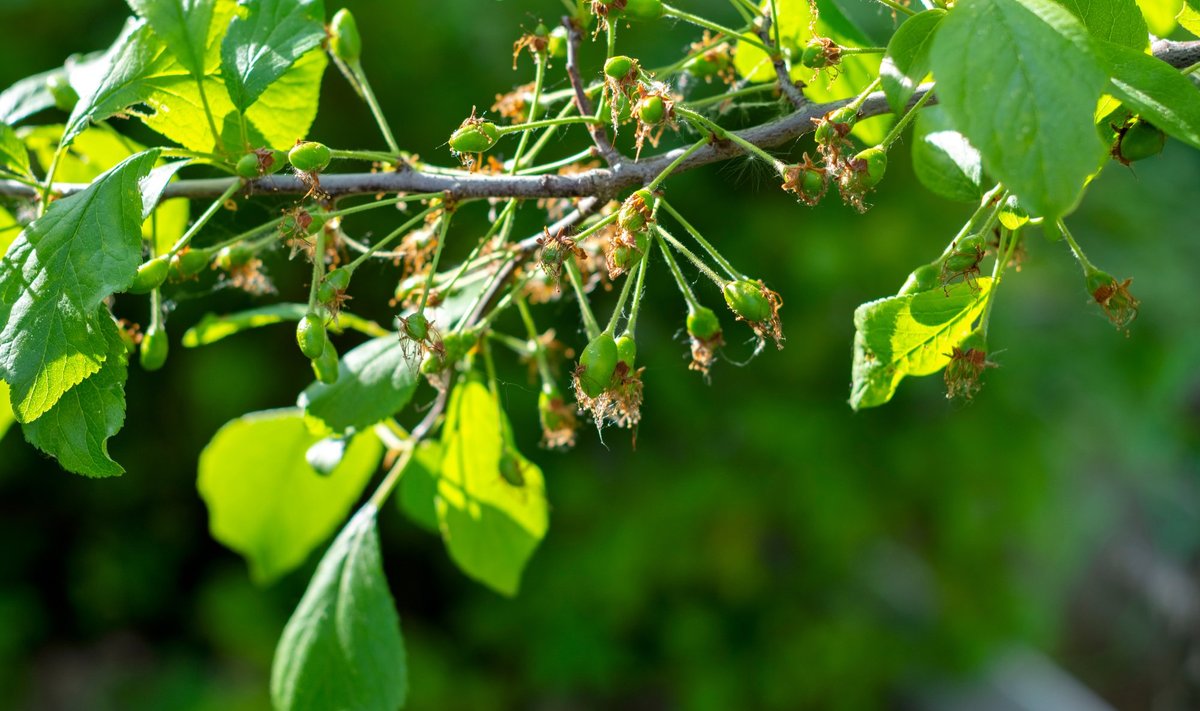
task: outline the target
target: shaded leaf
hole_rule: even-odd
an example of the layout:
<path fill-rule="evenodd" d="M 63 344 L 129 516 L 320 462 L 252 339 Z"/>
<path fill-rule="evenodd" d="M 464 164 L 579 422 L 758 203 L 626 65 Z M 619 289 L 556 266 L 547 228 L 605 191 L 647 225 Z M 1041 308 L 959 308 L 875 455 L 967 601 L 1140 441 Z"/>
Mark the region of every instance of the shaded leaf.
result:
<path fill-rule="evenodd" d="M 349 351 L 340 359 L 338 380 L 332 384 L 314 382 L 300 395 L 298 405 L 305 409 L 306 414 L 322 423 L 334 433 L 365 429 L 403 409 L 411 399 L 419 382 L 418 363 L 420 356 L 411 352 L 411 346 L 402 343 L 395 334 L 371 340 Z"/>
<path fill-rule="evenodd" d="M 111 324 L 97 316 L 97 308 L 107 296 L 126 289 L 132 282 L 142 258 L 141 230 L 143 201 L 140 184 L 158 159 L 157 149 L 134 155 L 99 177 L 83 191 L 53 202 L 45 214 L 30 224 L 15 241 L 0 264 L 0 374 L 10 385 L 13 408 L 20 422 L 32 422 L 52 407 L 66 392 L 100 369 L 110 350 L 105 334 Z"/>
<path fill-rule="evenodd" d="M 353 516 L 323 557 L 301 601 L 286 626 L 276 650 L 271 677 L 271 698 L 278 711 L 327 711 L 333 709 L 353 709 L 357 711 L 394 711 L 403 705 L 408 687 L 406 655 L 398 617 L 382 568 L 376 522 L 377 510 L 368 503 Z"/>
<path fill-rule="evenodd" d="M 934 106 L 923 109 L 918 115 L 914 124 L 912 151 L 914 171 L 921 183 L 933 192 L 948 199 L 966 202 L 977 202 L 984 192 L 982 158 L 979 153 L 962 134 L 954 130 L 941 107 Z"/>
<path fill-rule="evenodd" d="M 411 520 L 429 531 L 436 532 L 439 526 L 435 502 L 443 457 L 443 448 L 440 442 L 427 440 L 420 443 L 402 476 L 397 501 L 399 507 Z"/>
<path fill-rule="evenodd" d="M 916 14 L 902 23 L 889 42 L 880 69 L 880 76 L 884 93 L 894 112 L 901 113 L 921 81 L 930 71 L 930 50 L 935 33 L 946 13 L 940 9 L 932 9 Z"/>
<path fill-rule="evenodd" d="M 854 410 L 881 405 L 889 401 L 903 377 L 928 375 L 941 370 L 949 362 L 952 349 L 966 337 L 983 311 L 993 284 L 991 278 L 978 278 L 978 291 L 966 283 L 952 284 L 944 293 L 941 289 L 881 299 L 861 305 L 855 312 L 854 321 L 856 329 L 850 405 Z"/>
<path fill-rule="evenodd" d="M 5 170 L 23 176 L 31 176 L 28 153 L 25 147 L 10 126 L 0 123 L 0 170 Z"/>
<path fill-rule="evenodd" d="M 517 453 L 506 433 L 511 431 L 494 395 L 477 378 L 468 378 L 456 385 L 451 395 L 442 439 L 443 457 L 436 507 L 441 531 L 451 557 L 466 574 L 502 594 L 510 596 L 517 594 L 523 569 L 547 531 L 548 516 L 543 477 L 540 469 Z M 517 467 L 525 483 L 520 486 L 509 483 L 500 472 L 502 457 L 508 457 L 510 466 Z"/>
<path fill-rule="evenodd" d="M 1177 70 L 1163 62 L 1142 52 L 1111 43 L 1101 42 L 1097 47 L 1109 66 L 1111 74 L 1110 92 L 1151 123 L 1168 134 L 1196 148 L 1200 148 L 1200 90 L 1186 77 Z"/>
<path fill-rule="evenodd" d="M 962 0 L 946 17 L 936 36 L 931 54 L 939 101 L 954 125 L 982 154 L 985 168 L 1015 194 L 1034 214 L 1052 219 L 1068 213 L 1079 201 L 1086 178 L 1094 172 L 1106 150 L 1093 126 L 1093 112 L 1107 79 L 1084 28 L 1074 16 L 1049 0 Z"/>
<path fill-rule="evenodd" d="M 310 432 L 299 409 L 286 409 L 249 414 L 231 421 L 221 428 L 201 453 L 197 487 L 209 511 L 210 532 L 215 539 L 246 558 L 255 582 L 269 583 L 302 564 L 312 551 L 332 534 L 343 521 L 379 464 L 383 448 L 374 434 L 367 432 L 353 438 L 339 464 L 328 475 L 321 475 L 310 466 L 305 456 L 308 449 L 322 438 Z"/>
<path fill-rule="evenodd" d="M 1144 50 L 1149 45 L 1149 31 L 1136 0 L 1056 0 L 1076 16 L 1095 39 L 1116 43 L 1137 50 Z"/>

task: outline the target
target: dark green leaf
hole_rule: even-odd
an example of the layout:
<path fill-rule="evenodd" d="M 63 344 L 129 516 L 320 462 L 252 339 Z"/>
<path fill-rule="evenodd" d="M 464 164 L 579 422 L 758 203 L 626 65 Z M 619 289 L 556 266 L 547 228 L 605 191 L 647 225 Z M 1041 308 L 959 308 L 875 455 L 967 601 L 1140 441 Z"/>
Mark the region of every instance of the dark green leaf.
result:
<path fill-rule="evenodd" d="M 327 475 L 318 474 L 308 463 L 305 452 L 322 438 L 309 430 L 300 409 L 288 409 L 248 414 L 225 424 L 205 448 L 200 457 L 197 487 L 209 510 L 211 533 L 216 540 L 245 556 L 255 581 L 267 584 L 302 564 L 314 549 L 338 528 L 377 467 L 383 450 L 377 438 L 369 432 L 355 436 L 338 465 Z"/>
<path fill-rule="evenodd" d="M 382 568 L 374 506 L 368 503 L 350 520 L 323 557 L 301 601 L 286 626 L 276 650 L 271 677 L 271 697 L 277 711 L 328 711 L 337 709 L 360 711 L 394 711 L 403 705 L 407 692 L 407 664 L 399 620 Z"/>
<path fill-rule="evenodd" d="M 125 415 L 124 385 L 127 377 L 127 353 L 125 345 L 106 307 L 99 307 L 95 321 L 108 345 L 108 351 L 100 369 L 70 389 L 48 410 L 35 420 L 24 424 L 23 431 L 27 441 L 42 451 L 57 458 L 60 465 L 68 471 L 90 477 L 109 477 L 123 475 L 124 469 L 109 457 L 106 441 L 121 429 Z"/>
<path fill-rule="evenodd" d="M 1138 50 L 1146 49 L 1149 42 L 1149 31 L 1136 0 L 1056 0 L 1079 19 L 1094 38 L 1115 43 Z"/>
<path fill-rule="evenodd" d="M 903 377 L 928 375 L 941 370 L 949 362 L 952 349 L 966 337 L 985 307 L 992 285 L 991 278 L 978 278 L 978 290 L 965 283 L 952 284 L 944 293 L 942 289 L 881 299 L 859 306 L 854 315 L 855 328 L 853 376 L 850 403 L 855 410 L 882 405 L 891 399 Z"/>
<path fill-rule="evenodd" d="M 404 408 L 413 397 L 419 378 L 417 367 L 420 356 L 412 351 L 411 345 L 402 343 L 397 335 L 388 335 L 367 342 L 349 351 L 340 359 L 338 380 L 333 384 L 313 383 L 300 395 L 299 404 L 308 415 L 321 421 L 334 433 L 363 429 L 377 423 Z"/>
<path fill-rule="evenodd" d="M 279 323 L 299 321 L 309 310 L 307 304 L 295 303 L 278 303 L 262 307 L 227 315 L 206 314 L 201 321 L 185 332 L 182 341 L 184 347 L 197 347 L 211 344 L 246 330 Z M 375 323 L 343 311 L 338 314 L 337 324 L 329 323 L 329 330 L 335 333 L 348 328 L 371 336 L 380 337 L 388 335 L 388 331 Z"/>
<path fill-rule="evenodd" d="M 239 7 L 242 11 L 230 24 L 221 48 L 222 68 L 229 95 L 235 107 L 243 112 L 249 107 L 306 52 L 319 46 L 325 39 L 323 0 L 242 0 Z"/>
<path fill-rule="evenodd" d="M 444 454 L 436 504 L 441 531 L 451 557 L 466 574 L 505 595 L 512 596 L 518 592 L 523 569 L 545 534 L 549 523 L 542 471 L 517 452 L 506 434 L 509 430 L 506 418 L 490 390 L 474 377 L 458 383 L 451 395 L 442 440 Z M 502 456 L 509 457 L 524 479 L 522 487 L 511 484 L 500 474 Z"/>
<path fill-rule="evenodd" d="M 45 215 L 31 223 L 12 245 L 0 265 L 0 376 L 10 384 L 13 408 L 20 422 L 32 422 L 52 407 L 62 395 L 100 368 L 110 350 L 105 335 L 110 325 L 97 316 L 97 308 L 108 295 L 125 290 L 132 282 L 142 258 L 141 225 L 144 215 L 140 183 L 157 161 L 157 149 L 134 155 L 101 176 L 85 190 L 52 203 Z"/>
<path fill-rule="evenodd" d="M 930 71 L 929 53 L 937 29 L 947 12 L 940 9 L 932 9 L 917 14 L 904 21 L 889 41 L 880 69 L 880 75 L 883 90 L 894 112 L 901 113 L 921 81 Z"/>
<path fill-rule="evenodd" d="M 931 55 L 939 101 L 954 125 L 982 153 L 984 167 L 1014 193 L 1036 215 L 1054 219 L 1070 211 L 1079 201 L 1085 181 L 1096 169 L 1106 151 L 1094 128 L 1093 113 L 1107 78 L 1083 27 L 1072 14 L 1050 0 L 961 0 L 946 17 L 936 37 Z"/>
<path fill-rule="evenodd" d="M 194 77 L 203 77 L 209 30 L 212 22 L 215 0 L 127 0 L 132 9 L 147 21 L 163 43 L 169 48 L 182 66 Z"/>
<path fill-rule="evenodd" d="M 436 532 L 439 526 L 435 503 L 444 451 L 440 442 L 427 440 L 420 443 L 402 476 L 397 501 L 399 506 L 411 520 L 430 531 Z"/>
<path fill-rule="evenodd" d="M 1101 54 L 1107 60 L 1111 74 L 1110 92 L 1156 127 L 1194 147 L 1200 148 L 1200 90 L 1186 77 L 1177 70 L 1163 62 L 1140 51 L 1109 43 L 1098 43 Z"/>
<path fill-rule="evenodd" d="M 954 130 L 941 107 L 934 106 L 923 109 L 915 120 L 912 149 L 914 171 L 920 181 L 934 193 L 951 200 L 975 203 L 984 193 L 982 159 L 979 153 L 962 134 Z"/>

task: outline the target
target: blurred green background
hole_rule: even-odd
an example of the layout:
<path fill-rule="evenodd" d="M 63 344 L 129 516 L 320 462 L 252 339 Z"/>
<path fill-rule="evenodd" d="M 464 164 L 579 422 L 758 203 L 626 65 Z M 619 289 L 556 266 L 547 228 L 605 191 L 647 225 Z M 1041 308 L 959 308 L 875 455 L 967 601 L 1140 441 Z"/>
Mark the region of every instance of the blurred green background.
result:
<path fill-rule="evenodd" d="M 520 597 L 506 600 L 466 579 L 450 563 L 439 540 L 391 509 L 381 517 L 385 564 L 409 647 L 412 709 L 1093 709 L 1200 708 L 1200 599 L 1196 565 L 1200 534 L 1200 300 L 1197 295 L 1200 158 L 1173 141 L 1159 158 L 1103 173 L 1070 223 L 1095 263 L 1128 277 L 1144 306 L 1128 337 L 1114 331 L 1094 306 L 1064 245 L 1030 233 L 1027 262 L 1002 288 L 992 327 L 993 361 L 984 391 L 970 404 L 947 401 L 939 377 L 907 380 L 889 407 L 854 415 L 847 405 L 854 306 L 895 291 L 911 268 L 935 256 L 970 210 L 932 197 L 914 181 L 903 144 L 869 213 L 862 217 L 833 200 L 809 210 L 780 193 L 774 179 L 742 161 L 694 171 L 667 183 L 672 199 L 735 263 L 783 293 L 786 343 L 742 368 L 721 361 L 709 386 L 685 368 L 684 305 L 660 262 L 651 273 L 639 336 L 646 402 L 635 453 L 626 432 L 581 430 L 580 445 L 568 454 L 537 451 L 536 389 L 518 364 L 506 365 L 502 394 L 524 450 L 545 469 L 552 529 L 526 572 Z M 129 471 L 119 480 L 92 481 L 69 475 L 24 443 L 16 427 L 0 441 L 0 707 L 20 709 L 263 709 L 273 646 L 316 561 L 268 589 L 255 589 L 240 558 L 212 541 L 194 483 L 198 452 L 223 422 L 250 411 L 290 405 L 311 377 L 286 328 L 261 329 L 199 350 L 183 350 L 177 337 L 207 310 L 230 311 L 268 301 L 229 291 L 201 292 L 171 313 L 172 355 L 164 372 L 131 371 L 127 424 L 110 451 Z M 514 74 L 509 49 L 521 30 L 562 12 L 557 1 L 459 0 L 424 3 L 372 0 L 351 2 L 364 37 L 364 65 L 401 141 L 428 159 L 450 162 L 443 141 L 473 106 L 530 79 L 527 61 Z M 59 64 L 69 53 L 107 47 L 129 12 L 120 0 L 4 0 L 0 5 L 0 85 Z M 331 68 L 312 137 L 340 147 L 378 143 L 369 114 Z M 666 23 L 622 32 L 624 48 L 653 66 L 673 60 L 698 34 Z M 354 311 L 387 322 L 392 276 L 379 268 L 377 282 L 355 292 Z M 576 347 L 583 341 L 571 303 L 540 308 L 540 321 Z M 293 300 L 304 282 L 303 267 L 280 257 L 267 264 L 282 293 Z M 734 22 L 730 5 L 711 0 L 683 5 Z M 734 357 L 749 353 L 748 335 L 726 319 Z M 144 321 L 145 301 L 119 301 L 121 315 Z M 251 221 L 268 213 L 260 207 L 228 220 Z"/>

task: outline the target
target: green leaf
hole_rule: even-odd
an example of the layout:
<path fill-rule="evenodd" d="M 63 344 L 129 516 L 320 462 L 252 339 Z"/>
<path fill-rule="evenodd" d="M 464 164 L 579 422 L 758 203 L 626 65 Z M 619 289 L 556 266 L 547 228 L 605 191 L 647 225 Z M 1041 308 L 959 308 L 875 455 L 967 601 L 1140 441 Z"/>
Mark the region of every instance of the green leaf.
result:
<path fill-rule="evenodd" d="M 109 477 L 122 475 L 125 470 L 108 455 L 107 440 L 121 429 L 125 415 L 124 385 L 127 377 L 127 351 L 118 329 L 106 307 L 99 307 L 95 320 L 109 348 L 100 370 L 71 388 L 37 419 L 23 425 L 24 436 L 28 442 L 40 450 L 55 457 L 61 466 L 68 471 L 90 477 Z"/>
<path fill-rule="evenodd" d="M 243 112 L 250 106 L 305 53 L 321 45 L 325 37 L 323 0 L 242 0 L 239 7 L 243 12 L 237 15 L 230 24 L 221 48 L 222 68 L 226 86 L 235 107 Z"/>
<path fill-rule="evenodd" d="M 6 210 L 0 207 L 0 257 L 6 252 L 12 241 L 19 232 L 20 227 Z M 14 414 L 11 407 L 9 386 L 4 381 L 0 379 L 0 439 L 5 434 L 15 420 Z"/>
<path fill-rule="evenodd" d="M 992 285 L 991 278 L 978 278 L 978 290 L 966 283 L 952 284 L 944 293 L 942 289 L 900 296 L 894 296 L 863 304 L 855 311 L 854 320 L 856 329 L 850 405 L 855 410 L 882 405 L 891 399 L 900 381 L 906 376 L 930 375 L 944 368 L 950 359 L 949 354 L 969 333 L 985 307 Z"/>
<path fill-rule="evenodd" d="M 1140 51 L 1109 43 L 1098 43 L 1100 52 L 1109 65 L 1111 74 L 1110 92 L 1151 123 L 1168 134 L 1196 148 L 1200 148 L 1200 92 L 1191 80 L 1169 65 Z"/>
<path fill-rule="evenodd" d="M 922 110 L 915 120 L 912 149 L 914 171 L 921 183 L 934 193 L 947 199 L 965 202 L 977 202 L 984 193 L 982 159 L 979 153 L 962 134 L 953 129 L 943 109 L 937 105 Z"/>
<path fill-rule="evenodd" d="M 1179 25 L 1195 36 L 1200 36 L 1200 10 L 1190 4 L 1185 4 L 1180 10 L 1176 18 Z"/>
<path fill-rule="evenodd" d="M 419 444 L 412 458 L 402 474 L 397 504 L 410 519 L 427 530 L 436 532 L 439 526 L 435 502 L 443 457 L 443 449 L 440 442 L 426 440 Z"/>
<path fill-rule="evenodd" d="M 60 158 L 55 180 L 71 183 L 89 183 L 106 171 L 132 155 L 147 150 L 141 144 L 112 130 L 97 127 L 86 129 L 75 138 Z M 186 198 L 175 198 L 160 202 L 159 206 L 142 226 L 142 235 L 145 240 L 154 242 L 159 253 L 167 251 L 188 227 L 190 203 Z M 63 132 L 63 126 L 47 125 L 21 129 L 19 133 L 28 149 L 42 165 L 49 165 L 59 145 Z M 160 160 L 156 167 L 161 167 L 166 164 Z"/>
<path fill-rule="evenodd" d="M 403 409 L 411 400 L 419 381 L 418 367 L 419 355 L 413 353 L 410 346 L 401 342 L 397 335 L 393 334 L 371 340 L 349 351 L 340 359 L 338 380 L 332 384 L 314 382 L 300 395 L 298 404 L 311 417 L 321 422 L 334 433 L 365 429 Z"/>
<path fill-rule="evenodd" d="M 299 409 L 286 409 L 254 413 L 236 419 L 223 426 L 201 453 L 197 487 L 209 511 L 211 535 L 217 540 L 246 558 L 253 578 L 260 584 L 271 582 L 302 564 L 312 551 L 336 530 L 359 497 L 379 463 L 383 447 L 370 431 L 354 437 L 337 467 L 329 475 L 320 475 L 307 463 L 306 451 L 322 438 L 310 432 Z"/>
<path fill-rule="evenodd" d="M 271 677 L 271 698 L 277 711 L 324 711 L 350 708 L 356 711 L 394 711 L 403 705 L 407 694 L 407 664 L 399 620 L 381 565 L 375 507 L 368 503 L 351 519 L 323 557 L 301 601 L 286 626 L 276 650 Z"/>
<path fill-rule="evenodd" d="M 513 596 L 518 592 L 523 569 L 547 531 L 548 514 L 541 470 L 517 452 L 506 434 L 511 429 L 492 392 L 476 378 L 468 378 L 457 385 L 451 395 L 442 440 L 444 454 L 436 504 L 441 531 L 451 557 L 466 574 L 504 595 Z M 524 486 L 516 486 L 505 480 L 500 471 L 502 454 L 512 458 L 524 478 Z"/>
<path fill-rule="evenodd" d="M 204 75 L 207 40 L 213 17 L 214 0 L 128 0 L 130 7 L 148 22 L 155 33 L 172 52 L 182 66 L 194 77 L 200 77 Z"/>
<path fill-rule="evenodd" d="M 152 72 L 154 61 L 165 51 L 147 24 L 141 20 L 130 19 L 117 39 L 101 61 L 87 70 L 98 73 L 98 79 L 85 86 L 77 86 L 80 98 L 66 124 L 61 143 L 68 144 L 87 127 L 89 121 L 98 121 L 108 118 L 148 99 L 150 94 L 146 79 Z"/>
<path fill-rule="evenodd" d="M 1067 213 L 1079 202 L 1086 179 L 1095 171 L 1106 151 L 1093 126 L 1093 112 L 1107 78 L 1078 19 L 1050 0 L 962 0 L 946 17 L 934 41 L 932 59 L 939 101 L 954 125 L 981 152 L 985 168 L 1015 194 L 1035 214 L 1052 220 Z"/>
<path fill-rule="evenodd" d="M 132 282 L 142 255 L 140 227 L 143 219 L 143 196 L 139 185 L 159 157 L 157 149 L 134 155 L 98 178 L 84 190 L 52 203 L 45 214 L 30 224 L 10 248 L 0 265 L 0 375 L 11 387 L 12 406 L 20 422 L 32 422 L 51 408 L 66 392 L 99 370 L 110 350 L 105 337 L 109 324 L 97 315 L 97 308 L 108 295 L 125 290 Z"/>
<path fill-rule="evenodd" d="M 29 163 L 28 152 L 12 128 L 6 124 L 0 123 L 0 168 L 22 176 L 31 176 Z"/>
<path fill-rule="evenodd" d="M 1145 49 L 1149 42 L 1149 31 L 1136 0 L 1056 0 L 1076 16 L 1095 39 L 1112 42 L 1137 50 Z"/>
<path fill-rule="evenodd" d="M 49 90 L 47 82 L 50 77 L 57 75 L 65 77 L 66 73 L 61 67 L 21 79 L 0 93 L 0 122 L 13 125 L 32 115 L 55 106 L 55 100 Z"/>
<path fill-rule="evenodd" d="M 1164 37 L 1168 35 L 1175 29 L 1177 16 L 1184 5 L 1184 0 L 1136 0 L 1150 32 L 1159 37 Z"/>
<path fill-rule="evenodd" d="M 6 382 L 0 381 L 0 437 L 1 439 L 15 421 L 14 413 L 12 411 L 9 396 L 9 388 Z"/>
<path fill-rule="evenodd" d="M 916 14 L 902 23 L 889 42 L 880 69 L 883 90 L 893 111 L 901 113 L 921 81 L 930 71 L 929 54 L 936 31 L 946 14 L 946 10 L 932 9 Z"/>
<path fill-rule="evenodd" d="M 199 322 L 184 333 L 182 342 L 185 347 L 196 347 L 208 345 L 246 330 L 279 323 L 299 321 L 308 311 L 308 304 L 294 303 L 277 303 L 266 306 L 226 315 L 206 314 Z M 337 324 L 330 322 L 329 330 L 336 333 L 348 328 L 375 337 L 389 336 L 390 332 L 373 322 L 343 311 L 338 314 Z"/>

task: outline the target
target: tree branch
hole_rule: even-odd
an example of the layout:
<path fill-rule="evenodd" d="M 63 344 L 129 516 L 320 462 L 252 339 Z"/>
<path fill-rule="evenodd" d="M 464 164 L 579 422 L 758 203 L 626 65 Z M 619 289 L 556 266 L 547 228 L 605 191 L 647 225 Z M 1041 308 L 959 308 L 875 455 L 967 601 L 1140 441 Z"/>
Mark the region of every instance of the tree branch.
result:
<path fill-rule="evenodd" d="M 574 100 L 580 116 L 590 116 L 594 113 L 578 68 L 578 54 L 582 39 L 582 29 L 569 17 L 565 17 L 562 22 L 568 33 L 565 69 L 574 92 Z M 587 126 L 597 148 L 610 167 L 623 163 L 621 154 L 617 151 L 609 139 L 604 124 L 595 124 Z"/>
<path fill-rule="evenodd" d="M 611 198 L 628 188 L 647 184 L 686 149 L 679 148 L 635 163 L 622 159 L 611 167 L 594 169 L 571 175 L 510 176 L 486 174 L 445 174 L 426 172 L 403 166 L 397 172 L 328 174 L 321 176 L 321 190 L 335 197 L 359 194 L 446 192 L 456 198 L 511 198 L 584 197 Z M 806 104 L 801 109 L 775 120 L 734 133 L 757 146 L 767 148 L 781 146 L 813 130 L 813 120 L 847 103 L 849 99 L 823 104 Z M 181 180 L 169 183 L 161 198 L 213 198 L 222 194 L 237 178 Z M 1178 42 L 1160 40 L 1153 44 L 1154 55 L 1172 66 L 1184 68 L 1200 60 L 1200 41 Z M 311 187 L 293 175 L 274 175 L 247 182 L 246 194 L 306 194 Z M 744 155 L 744 151 L 731 142 L 720 141 L 700 149 L 676 168 L 677 172 Z M 862 119 L 891 112 L 883 93 L 877 92 L 868 97 L 859 114 Z M 0 195 L 29 198 L 38 196 L 34 188 L 15 181 L 0 181 Z M 87 184 L 56 183 L 53 190 L 61 196 L 85 189 Z M 913 95 L 910 106 L 922 97 L 929 87 L 921 86 Z"/>

